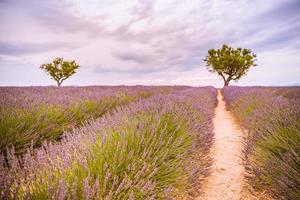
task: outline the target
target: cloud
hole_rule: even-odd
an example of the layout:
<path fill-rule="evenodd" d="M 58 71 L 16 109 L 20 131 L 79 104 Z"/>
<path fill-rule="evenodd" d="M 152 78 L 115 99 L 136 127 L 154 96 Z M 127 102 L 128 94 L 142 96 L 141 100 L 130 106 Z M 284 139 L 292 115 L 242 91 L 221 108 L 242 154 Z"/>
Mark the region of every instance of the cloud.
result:
<path fill-rule="evenodd" d="M 147 64 L 152 63 L 150 62 L 156 59 L 156 58 L 150 54 L 146 54 L 141 52 L 116 52 L 112 54 L 118 59 L 119 59 L 127 61 L 133 61 L 142 64 L 149 63 Z"/>
<path fill-rule="evenodd" d="M 144 0 L 117 1 L 113 0 L 88 0 L 84 1 L 70 0 L 34 0 L 28 1 L 16 0 L 2 1 L 0 3 L 0 54 L 9 58 L 10 65 L 20 66 L 20 60 L 26 60 L 29 66 L 35 67 L 58 56 L 66 57 L 66 59 L 74 59 L 82 65 L 81 73 L 88 77 L 75 79 L 74 84 L 85 84 L 90 80 L 93 84 L 102 83 L 117 84 L 137 82 L 182 83 L 195 84 L 205 80 L 209 83 L 216 84 L 216 79 L 206 78 L 211 76 L 206 73 L 205 64 L 203 60 L 209 48 L 218 48 L 224 43 L 239 47 L 252 48 L 262 62 L 260 68 L 267 71 L 270 59 L 275 63 L 278 58 L 272 56 L 272 52 L 282 52 L 282 56 L 294 60 L 288 63 L 286 58 L 281 64 L 285 63 L 298 68 L 300 63 L 295 54 L 300 47 L 300 22 L 300 3 L 296 0 L 267 0 L 263 1 L 255 0 L 228 1 L 218 0 L 209 1 L 199 0 L 191 1 L 169 0 L 164 1 Z M 269 80 L 265 80 L 266 84 L 273 81 L 271 76 Z M 4 65 L 6 61 L 0 60 L 0 64 Z M 100 78 L 103 74 L 108 75 L 104 78 Z M 178 78 L 183 73 L 186 77 Z M 293 67 L 288 69 L 293 72 Z M 36 83 L 42 80 L 37 79 Z"/>
<path fill-rule="evenodd" d="M 0 40 L 0 55 L 19 56 L 21 56 L 31 54 L 36 54 L 43 53 L 47 52 L 52 51 L 55 49 L 73 49 L 77 47 L 76 44 L 60 42 L 56 43 L 51 43 L 37 44 L 33 43 L 29 44 L 23 43 L 13 43 L 1 42 Z"/>

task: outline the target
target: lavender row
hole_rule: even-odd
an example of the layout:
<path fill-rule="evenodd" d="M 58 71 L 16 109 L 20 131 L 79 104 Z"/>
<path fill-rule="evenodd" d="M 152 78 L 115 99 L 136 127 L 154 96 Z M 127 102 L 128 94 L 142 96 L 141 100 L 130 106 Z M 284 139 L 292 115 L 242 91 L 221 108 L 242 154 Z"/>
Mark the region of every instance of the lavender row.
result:
<path fill-rule="evenodd" d="M 59 144 L 46 143 L 38 150 L 29 150 L 22 158 L 14 155 L 14 151 L 9 151 L 7 163 L 2 158 L 2 164 L 0 169 L 1 191 L 1 197 L 9 199 L 15 198 L 20 199 L 160 199 L 183 194 L 182 190 L 188 185 L 194 185 L 188 190 L 191 195 L 197 191 L 199 177 L 207 174 L 208 161 L 206 157 L 212 138 L 212 118 L 216 101 L 216 90 L 212 88 L 195 88 L 167 95 L 163 95 L 143 100 L 118 109 L 66 135 Z"/>
<path fill-rule="evenodd" d="M 297 94 L 292 93 L 300 90 L 297 88 L 269 88 L 247 87 L 249 88 L 237 87 L 228 87 L 223 90 L 224 97 L 228 104 L 228 107 L 234 114 L 243 127 L 247 130 L 244 142 L 244 153 L 243 158 L 245 162 L 247 171 L 249 172 L 248 180 L 251 186 L 257 191 L 263 192 L 267 191 L 274 199 L 286 199 L 293 200 L 300 199 L 300 120 L 300 102 Z"/>
<path fill-rule="evenodd" d="M 69 105 L 75 102 L 78 102 L 86 100 L 99 100 L 105 97 L 113 97 L 134 96 L 141 95 L 148 96 L 153 93 L 157 94 L 166 93 L 176 90 L 186 89 L 188 87 L 182 86 L 175 87 L 165 86 L 157 86 L 159 87 L 151 86 L 97 86 L 75 87 L 54 87 L 50 86 L 48 87 L 0 87 L 0 108 L 5 108 L 9 107 L 16 108 L 26 108 L 30 107 L 31 108 L 37 106 L 41 104 L 52 105 Z"/>
<path fill-rule="evenodd" d="M 123 105 L 141 98 L 145 98 L 150 96 L 182 89 L 186 87 L 147 87 L 139 86 L 127 87 L 65 87 L 61 88 L 51 87 L 27 87 L 23 88 L 13 87 L 6 87 L 0 88 L 0 151 L 5 152 L 7 147 L 14 146 L 17 153 L 22 154 L 25 149 L 31 145 L 37 147 L 41 145 L 42 141 L 46 139 L 54 141 L 59 139 L 63 132 L 79 126 L 85 121 L 100 117 L 105 113 L 110 111 L 116 107 Z"/>

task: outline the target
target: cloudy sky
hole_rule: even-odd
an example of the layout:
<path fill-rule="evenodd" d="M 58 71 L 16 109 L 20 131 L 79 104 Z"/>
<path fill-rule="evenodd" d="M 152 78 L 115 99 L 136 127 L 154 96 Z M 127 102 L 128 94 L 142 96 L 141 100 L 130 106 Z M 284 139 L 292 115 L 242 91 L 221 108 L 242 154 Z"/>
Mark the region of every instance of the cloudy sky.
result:
<path fill-rule="evenodd" d="M 137 84 L 158 85 L 207 85 L 222 86 L 222 80 L 216 75 L 208 72 L 203 60 L 209 48 L 218 48 L 225 43 L 236 47 L 251 48 L 258 56 L 257 66 L 250 71 L 247 76 L 235 84 L 242 85 L 300 85 L 300 0 L 294 0 L 183 0 L 55 0 L 0 0 L 0 85 L 4 86 L 9 85 L 20 86 L 27 85 L 50 85 L 55 83 L 39 68 L 40 64 L 49 62 L 56 57 L 63 57 L 67 59 L 75 59 L 81 66 L 77 74 L 65 81 L 63 85 L 133 85 Z"/>

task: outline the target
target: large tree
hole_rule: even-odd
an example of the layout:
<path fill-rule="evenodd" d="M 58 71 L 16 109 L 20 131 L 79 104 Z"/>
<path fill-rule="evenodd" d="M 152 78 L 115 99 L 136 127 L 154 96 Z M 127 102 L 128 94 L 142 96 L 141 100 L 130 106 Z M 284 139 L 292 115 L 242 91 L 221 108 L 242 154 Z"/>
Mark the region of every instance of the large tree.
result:
<path fill-rule="evenodd" d="M 250 67 L 255 66 L 256 56 L 250 49 L 234 48 L 224 44 L 221 49 L 209 49 L 208 54 L 204 60 L 207 64 L 207 67 L 210 72 L 216 73 L 221 76 L 224 81 L 224 86 L 228 86 L 230 81 L 233 80 L 237 81 L 246 74 Z"/>
<path fill-rule="evenodd" d="M 72 61 L 64 61 L 63 58 L 55 58 L 52 63 L 44 64 L 43 64 L 39 67 L 44 70 L 46 73 L 52 77 L 52 79 L 56 81 L 58 86 L 61 86 L 62 82 L 71 76 L 76 73 L 76 71 L 79 67 L 79 66 L 74 60 Z"/>

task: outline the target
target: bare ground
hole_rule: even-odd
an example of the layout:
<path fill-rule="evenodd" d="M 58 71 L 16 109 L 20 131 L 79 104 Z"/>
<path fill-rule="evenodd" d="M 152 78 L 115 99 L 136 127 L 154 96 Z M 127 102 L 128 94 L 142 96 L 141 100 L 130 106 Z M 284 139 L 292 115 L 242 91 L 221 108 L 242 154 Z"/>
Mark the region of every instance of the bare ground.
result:
<path fill-rule="evenodd" d="M 213 163 L 210 176 L 204 181 L 201 196 L 197 199 L 206 200 L 224 200 L 257 199 L 253 197 L 249 194 L 245 188 L 244 173 L 244 169 L 241 158 L 242 152 L 242 132 L 236 124 L 230 112 L 226 110 L 224 101 L 221 93 L 219 90 L 218 95 L 218 104 L 215 112 L 215 116 L 213 120 L 215 136 L 213 145 L 209 156 L 213 159 Z"/>

